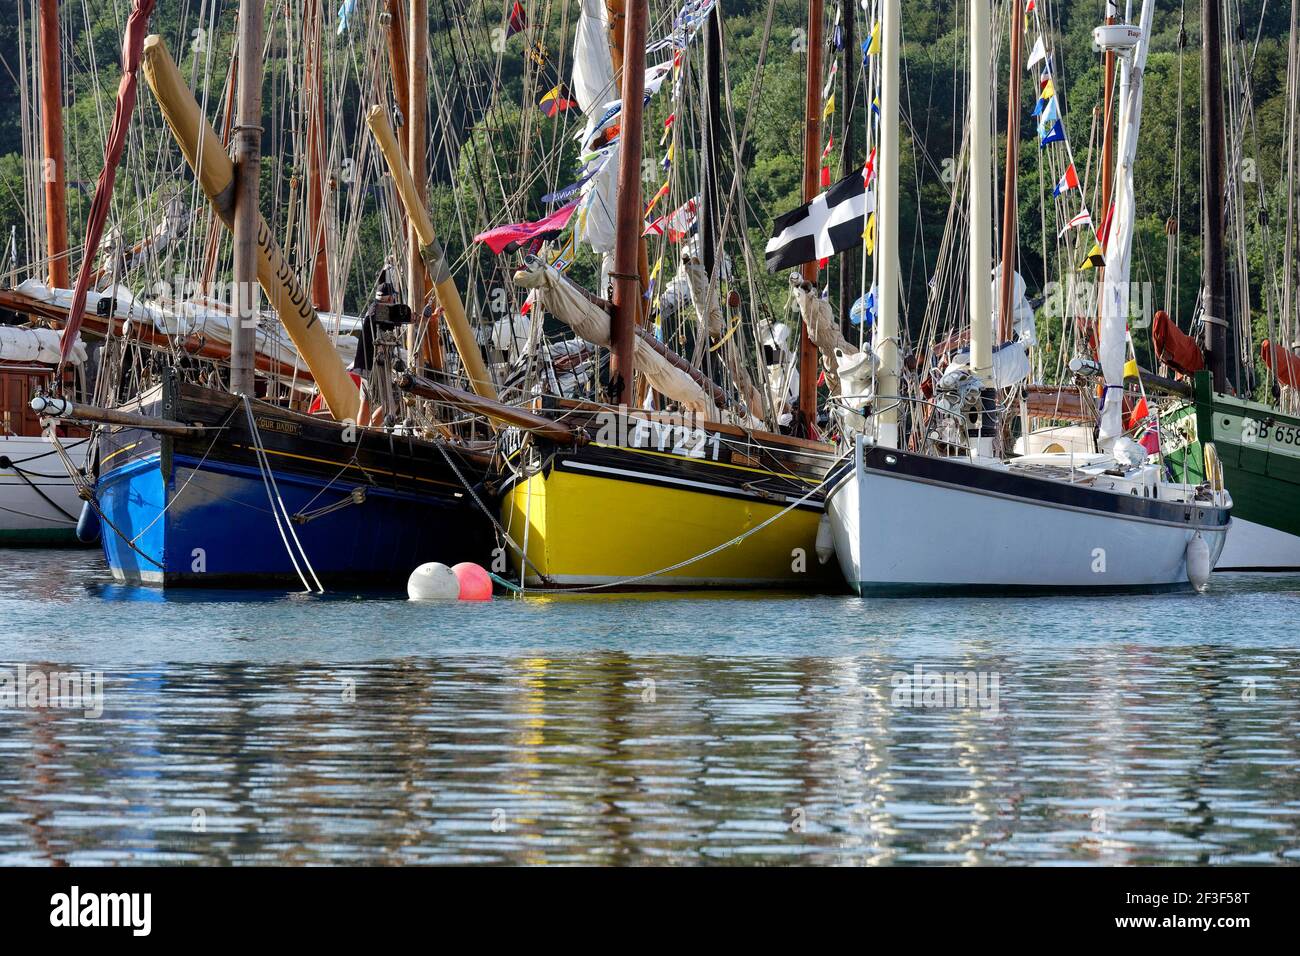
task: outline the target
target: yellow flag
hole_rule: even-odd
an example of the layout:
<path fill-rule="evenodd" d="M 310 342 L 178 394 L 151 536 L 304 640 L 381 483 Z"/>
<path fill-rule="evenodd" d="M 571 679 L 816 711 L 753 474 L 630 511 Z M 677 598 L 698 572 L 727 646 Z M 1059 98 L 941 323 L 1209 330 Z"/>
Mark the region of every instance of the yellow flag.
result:
<path fill-rule="evenodd" d="M 1103 266 L 1105 262 L 1104 256 L 1099 242 L 1093 246 L 1084 262 L 1078 267 L 1081 271 Z"/>
<path fill-rule="evenodd" d="M 1049 99 L 1055 95 L 1054 85 L 1051 78 L 1049 77 L 1041 88 L 1040 99 L 1045 100 Z"/>
<path fill-rule="evenodd" d="M 868 217 L 865 229 L 862 235 L 867 255 L 874 256 L 874 252 L 876 235 L 876 216 L 873 211 Z"/>
<path fill-rule="evenodd" d="M 827 120 L 835 111 L 835 95 L 833 92 L 826 101 L 822 117 L 823 121 Z"/>
<path fill-rule="evenodd" d="M 1140 379 L 1139 367 L 1136 359 L 1130 359 L 1125 363 L 1123 377 L 1125 380 L 1132 379 Z"/>
<path fill-rule="evenodd" d="M 870 40 L 866 55 L 877 55 L 880 51 L 880 37 L 881 25 L 878 21 L 873 25 Z"/>

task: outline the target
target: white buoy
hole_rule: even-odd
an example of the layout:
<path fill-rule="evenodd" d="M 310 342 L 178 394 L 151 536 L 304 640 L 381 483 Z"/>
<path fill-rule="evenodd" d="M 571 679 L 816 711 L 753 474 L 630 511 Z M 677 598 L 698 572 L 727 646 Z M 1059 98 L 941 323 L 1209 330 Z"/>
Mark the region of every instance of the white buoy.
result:
<path fill-rule="evenodd" d="M 1206 590 L 1212 570 L 1209 545 L 1199 531 L 1189 542 L 1186 549 L 1186 558 L 1187 574 L 1189 581 L 1198 592 L 1202 592 Z"/>
<path fill-rule="evenodd" d="M 412 572 L 408 580 L 407 589 L 409 599 L 417 601 L 458 600 L 460 593 L 460 581 L 451 568 L 439 562 L 431 562 L 420 565 Z"/>
<path fill-rule="evenodd" d="M 834 554 L 834 541 L 830 518 L 828 514 L 823 512 L 818 525 L 815 543 L 815 549 L 820 564 L 825 566 Z"/>

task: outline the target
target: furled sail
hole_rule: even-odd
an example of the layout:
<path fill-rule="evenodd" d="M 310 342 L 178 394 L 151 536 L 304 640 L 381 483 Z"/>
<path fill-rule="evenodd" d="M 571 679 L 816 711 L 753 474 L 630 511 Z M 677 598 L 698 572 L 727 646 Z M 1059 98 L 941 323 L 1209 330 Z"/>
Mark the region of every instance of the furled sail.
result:
<path fill-rule="evenodd" d="M 1116 400 L 1103 400 L 1098 438 L 1099 446 L 1107 450 L 1124 432 L 1122 402 L 1127 344 L 1126 326 L 1129 309 L 1131 251 L 1135 220 L 1134 167 L 1142 111 L 1143 81 L 1153 14 L 1153 0 L 1144 0 L 1140 20 L 1141 37 L 1129 62 L 1120 61 L 1123 75 L 1117 174 L 1112 225 L 1107 244 L 1098 351 L 1107 390 L 1106 399 L 1113 395 Z"/>
<path fill-rule="evenodd" d="M 792 272 L 790 278 L 791 290 L 810 338 L 817 347 L 821 357 L 827 383 L 833 394 L 840 394 L 837 350 L 844 355 L 854 355 L 860 350 L 845 339 L 829 304 L 821 298 L 815 286 L 803 279 L 799 273 Z"/>
<path fill-rule="evenodd" d="M 532 290 L 535 300 L 571 328 L 581 338 L 596 345 L 608 348 L 610 343 L 610 319 L 606 312 L 591 301 L 585 293 L 553 267 L 530 255 L 513 278 L 518 286 Z M 681 403 L 685 409 L 701 413 L 709 411 L 712 405 L 701 386 L 684 370 L 676 367 L 639 336 L 634 343 L 634 363 L 651 387 L 670 400 Z"/>

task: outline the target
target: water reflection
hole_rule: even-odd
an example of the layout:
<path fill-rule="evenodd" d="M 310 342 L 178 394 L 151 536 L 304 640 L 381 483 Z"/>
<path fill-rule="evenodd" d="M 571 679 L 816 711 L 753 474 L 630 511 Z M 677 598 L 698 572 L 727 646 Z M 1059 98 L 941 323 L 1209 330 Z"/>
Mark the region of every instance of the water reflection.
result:
<path fill-rule="evenodd" d="M 1000 675 L 997 714 L 970 707 L 898 707 L 893 674 L 911 672 L 918 658 L 881 649 L 837 657 L 658 655 L 609 650 L 582 654 L 412 657 L 342 664 L 224 662 L 163 665 L 106 673 L 105 714 L 96 722 L 73 710 L 0 710 L 0 863 L 236 862 L 681 863 L 722 862 L 937 863 L 1179 863 L 1300 861 L 1296 671 L 1300 651 L 1203 645 L 1100 644 L 1062 655 L 1017 652 L 988 644 L 922 660 L 928 668 Z"/>

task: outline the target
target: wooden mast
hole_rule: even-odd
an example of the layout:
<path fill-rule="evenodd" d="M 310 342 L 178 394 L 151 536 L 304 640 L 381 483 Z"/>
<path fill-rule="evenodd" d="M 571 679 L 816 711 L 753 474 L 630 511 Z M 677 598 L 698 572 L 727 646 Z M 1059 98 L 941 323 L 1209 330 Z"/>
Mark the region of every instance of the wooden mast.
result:
<path fill-rule="evenodd" d="M 317 310 L 332 311 L 324 221 L 326 168 L 324 138 L 324 116 L 321 0 L 306 0 L 305 20 L 304 89 L 307 102 L 307 145 L 308 161 L 307 184 L 307 223 L 308 247 L 313 262 L 311 288 L 313 304 Z"/>
<path fill-rule="evenodd" d="M 406 145 L 407 164 L 416 187 L 420 204 L 427 208 L 427 190 L 428 172 L 426 162 L 428 91 L 428 0 L 411 0 L 408 31 L 409 53 L 407 80 Z M 413 225 L 408 227 L 408 299 L 413 315 L 407 338 L 408 351 L 413 353 L 419 329 L 423 323 L 423 313 L 429 298 L 428 273 L 420 250 L 421 240 Z M 436 310 L 430 317 L 424 336 L 422 354 L 424 360 L 437 370 L 443 366 L 438 314 Z"/>
<path fill-rule="evenodd" d="M 823 0 L 809 0 L 808 7 L 803 188 L 803 202 L 811 202 L 818 195 L 821 143 L 821 83 L 823 39 Z M 811 439 L 816 433 L 817 407 L 817 352 L 805 324 L 801 322 L 799 342 L 799 435 Z M 804 279 L 815 285 L 818 277 L 818 263 L 814 261 L 803 265 L 802 272 Z"/>
<path fill-rule="evenodd" d="M 1227 388 L 1227 321 L 1224 317 L 1225 304 L 1224 215 L 1223 207 L 1224 155 L 1224 124 L 1221 67 L 1221 35 L 1220 0 L 1202 0 L 1202 133 L 1204 140 L 1202 150 L 1203 262 L 1204 277 L 1203 308 L 1204 349 L 1215 392 L 1224 393 Z"/>
<path fill-rule="evenodd" d="M 621 75 L 624 59 L 624 35 L 626 0 L 606 0 L 607 25 L 609 33 L 612 72 L 615 83 L 621 83 Z M 638 240 L 638 271 L 643 292 L 649 288 L 649 273 L 648 254 L 645 241 L 643 237 Z M 643 300 L 641 307 L 641 319 L 643 323 L 648 319 L 649 304 Z"/>
<path fill-rule="evenodd" d="M 257 262 L 257 237 L 259 221 L 259 192 L 261 153 L 263 6 L 262 0 L 240 0 L 239 11 L 238 118 L 234 133 L 234 156 L 235 162 L 233 244 L 234 286 L 232 292 L 232 345 L 230 387 L 234 394 L 254 395 L 254 362 L 258 273 Z"/>
<path fill-rule="evenodd" d="M 51 287 L 66 288 L 70 285 L 62 105 L 62 81 L 58 0 L 39 0 L 40 91 L 43 151 L 42 176 L 44 183 L 47 228 L 48 280 Z"/>
<path fill-rule="evenodd" d="M 715 280 L 714 273 L 721 224 L 720 193 L 718 177 L 719 163 L 719 145 L 721 134 L 720 103 L 721 93 L 721 14 L 719 5 L 715 4 L 709 15 L 705 26 L 703 94 L 704 104 L 704 122 L 703 126 L 704 158 L 700 203 L 699 232 L 700 259 L 711 284 Z"/>
<path fill-rule="evenodd" d="M 1285 139 L 1286 203 L 1285 236 L 1283 246 L 1283 293 L 1280 337 L 1283 347 L 1290 348 L 1300 330 L 1295 313 L 1295 294 L 1298 262 L 1295 253 L 1296 225 L 1297 121 L 1300 117 L 1300 14 L 1300 0 L 1291 0 L 1290 21 L 1290 36 L 1288 44 L 1288 73 L 1286 87 L 1286 135 Z"/>
<path fill-rule="evenodd" d="M 199 292 L 205 296 L 210 295 L 219 252 L 222 226 L 214 212 L 210 210 L 207 217 L 208 226 L 202 270 L 199 282 Z M 238 64 L 239 57 L 237 46 L 232 56 L 225 94 L 225 112 L 222 128 L 222 140 L 223 146 L 229 147 L 233 126 L 236 103 Z"/>
<path fill-rule="evenodd" d="M 1008 91 L 1003 209 L 998 341 L 1003 343 L 1012 340 L 1014 328 L 1012 300 L 1018 218 L 1017 195 L 1017 181 L 1019 146 L 1022 38 L 1022 6 L 1019 0 L 1014 0 L 1008 6 L 1010 13 L 1010 74 Z"/>
<path fill-rule="evenodd" d="M 841 178 L 862 167 L 856 162 L 855 149 L 854 101 L 857 79 L 860 73 L 863 54 L 856 41 L 856 3 L 845 3 L 842 27 L 843 35 L 843 60 L 841 66 L 840 109 L 842 113 L 841 132 Z M 860 243 L 841 252 L 839 259 L 839 316 L 842 329 L 847 327 L 851 309 L 857 297 L 861 282 L 857 265 Z"/>
<path fill-rule="evenodd" d="M 619 164 L 614 265 L 612 276 L 614 310 L 611 326 L 610 399 L 615 404 L 625 404 L 634 400 L 633 344 L 641 310 L 642 290 L 638 264 L 638 248 L 641 238 L 643 214 L 640 183 L 643 136 L 642 123 L 645 70 L 645 43 L 648 15 L 648 0 L 631 0 L 624 18 Z"/>

